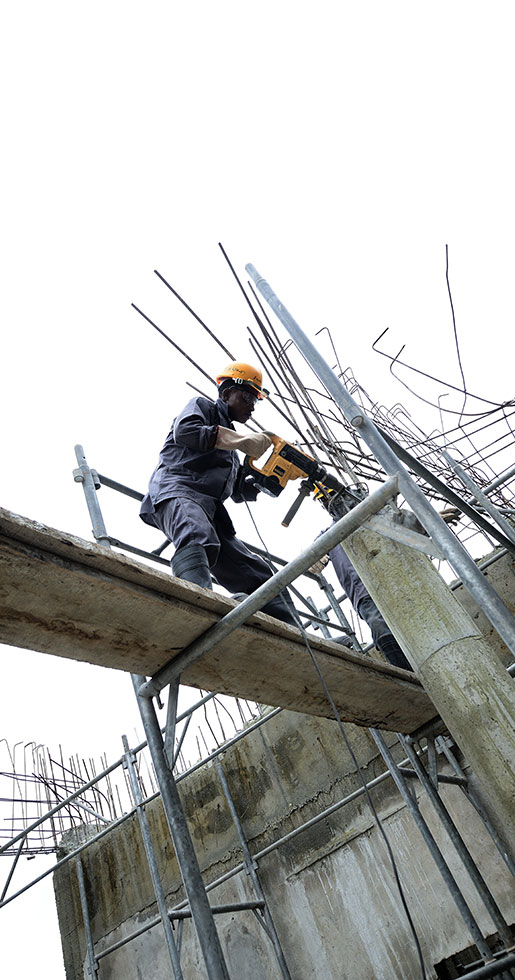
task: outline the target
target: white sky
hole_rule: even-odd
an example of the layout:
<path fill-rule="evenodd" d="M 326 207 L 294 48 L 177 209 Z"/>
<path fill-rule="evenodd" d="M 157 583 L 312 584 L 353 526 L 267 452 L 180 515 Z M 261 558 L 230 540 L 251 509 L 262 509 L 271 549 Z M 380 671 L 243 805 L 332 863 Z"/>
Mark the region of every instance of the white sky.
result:
<path fill-rule="evenodd" d="M 0 21 L 3 110 L 1 245 L 3 336 L 1 505 L 25 516 L 90 539 L 90 526 L 81 491 L 72 481 L 75 442 L 83 443 L 90 465 L 123 482 L 143 490 L 171 420 L 188 396 L 184 381 L 207 385 L 129 306 L 133 300 L 214 375 L 226 358 L 152 273 L 157 267 L 241 359 L 253 359 L 244 334 L 251 321 L 216 244 L 222 240 L 240 274 L 253 261 L 309 335 L 329 325 L 344 365 L 350 365 L 372 396 L 388 405 L 408 399 L 369 345 L 388 326 L 387 346 L 394 353 L 405 342 L 407 360 L 458 385 L 459 380 L 445 280 L 445 243 L 449 243 L 451 280 L 465 374 L 471 389 L 499 401 L 513 397 L 514 240 L 512 4 L 495 2 L 350 2 L 172 3 L 29 3 L 5 6 Z M 120 733 L 139 725 L 129 678 L 83 665 L 2 647 L 4 689 L 0 738 L 61 744 L 66 752 L 121 754 Z M 39 887 L 0 913 L 3 954 L 18 980 L 63 978 L 58 937 L 40 910 L 53 899 Z M 287 532 L 278 529 L 285 506 L 262 499 L 254 512 L 274 550 L 293 556 L 321 526 L 310 515 Z M 105 498 L 109 531 L 154 547 L 159 540 L 138 521 L 134 506 Z M 267 407 L 260 416 L 267 427 L 281 432 L 281 421 Z M 244 515 L 234 515 L 243 537 L 251 535 Z"/>

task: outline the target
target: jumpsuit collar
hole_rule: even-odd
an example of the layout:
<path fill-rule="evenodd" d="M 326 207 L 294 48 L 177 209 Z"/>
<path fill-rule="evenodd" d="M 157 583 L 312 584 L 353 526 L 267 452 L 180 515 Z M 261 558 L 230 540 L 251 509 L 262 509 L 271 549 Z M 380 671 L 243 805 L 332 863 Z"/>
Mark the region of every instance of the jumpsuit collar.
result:
<path fill-rule="evenodd" d="M 219 397 L 216 402 L 216 406 L 219 414 L 222 419 L 228 425 L 226 426 L 235 429 L 232 421 L 230 418 L 227 406 L 225 402 Z"/>

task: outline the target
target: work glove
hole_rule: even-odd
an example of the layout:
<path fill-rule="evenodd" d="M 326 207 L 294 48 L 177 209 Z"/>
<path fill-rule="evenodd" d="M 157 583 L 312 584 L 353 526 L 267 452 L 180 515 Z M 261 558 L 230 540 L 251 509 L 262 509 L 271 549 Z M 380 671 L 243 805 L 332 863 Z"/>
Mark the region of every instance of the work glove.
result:
<path fill-rule="evenodd" d="M 327 554 L 313 564 L 308 570 L 309 571 L 314 574 L 322 574 L 324 569 L 330 560 Z"/>
<path fill-rule="evenodd" d="M 272 441 L 269 435 L 265 433 L 254 433 L 241 435 L 231 429 L 219 425 L 215 445 L 215 449 L 229 450 L 239 450 L 245 454 L 257 459 L 272 445 Z"/>
<path fill-rule="evenodd" d="M 255 501 L 260 490 L 260 486 L 253 481 L 252 477 L 251 476 L 238 482 L 232 495 L 232 499 L 237 503 L 245 502 L 251 502 Z"/>

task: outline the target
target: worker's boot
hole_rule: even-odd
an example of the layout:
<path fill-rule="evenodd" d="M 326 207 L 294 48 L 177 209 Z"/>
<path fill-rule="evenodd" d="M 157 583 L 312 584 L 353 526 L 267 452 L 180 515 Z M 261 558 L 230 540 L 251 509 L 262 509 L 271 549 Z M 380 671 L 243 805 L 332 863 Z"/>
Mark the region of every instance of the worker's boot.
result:
<path fill-rule="evenodd" d="M 409 671 L 413 671 L 412 667 L 392 633 L 386 633 L 381 636 L 377 637 L 374 642 L 376 647 L 385 657 L 391 664 Z"/>
<path fill-rule="evenodd" d="M 196 544 L 191 544 L 183 547 L 177 550 L 171 560 L 171 566 L 174 577 L 175 576 L 196 584 L 206 589 L 212 590 L 212 581 L 206 552 L 203 546 Z"/>
<path fill-rule="evenodd" d="M 261 611 L 266 613 L 291 625 L 298 626 L 298 624 L 293 604 L 288 594 L 282 593 L 266 604 Z M 232 598 L 239 602 L 249 597 L 247 593 L 237 593 L 232 595 Z"/>
<path fill-rule="evenodd" d="M 283 590 L 282 592 L 271 600 L 263 607 L 261 611 L 286 623 L 299 628 L 299 620 L 293 603 L 287 591 Z"/>
<path fill-rule="evenodd" d="M 359 601 L 357 610 L 359 615 L 367 624 L 371 630 L 373 642 L 376 647 L 391 664 L 410 671 L 413 669 L 376 605 L 370 596 L 366 596 Z"/>
<path fill-rule="evenodd" d="M 332 641 L 346 648 L 353 649 L 353 640 L 351 636 L 345 634 L 341 634 L 336 637 L 331 637 Z"/>

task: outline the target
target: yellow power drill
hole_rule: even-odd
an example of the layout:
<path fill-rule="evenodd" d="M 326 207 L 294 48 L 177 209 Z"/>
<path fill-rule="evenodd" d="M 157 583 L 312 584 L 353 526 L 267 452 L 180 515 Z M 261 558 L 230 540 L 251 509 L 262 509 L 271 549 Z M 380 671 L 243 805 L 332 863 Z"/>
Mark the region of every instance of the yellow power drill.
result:
<path fill-rule="evenodd" d="M 252 476 L 252 480 L 264 492 L 274 497 L 279 496 L 289 481 L 304 478 L 298 496 L 282 522 L 282 526 L 288 526 L 305 498 L 316 488 L 319 483 L 336 491 L 345 488 L 333 477 L 328 475 L 326 470 L 312 457 L 280 437 L 271 434 L 273 445 L 272 453 L 259 468 L 255 463 L 255 458 L 247 456 L 242 467 L 241 479 Z"/>

